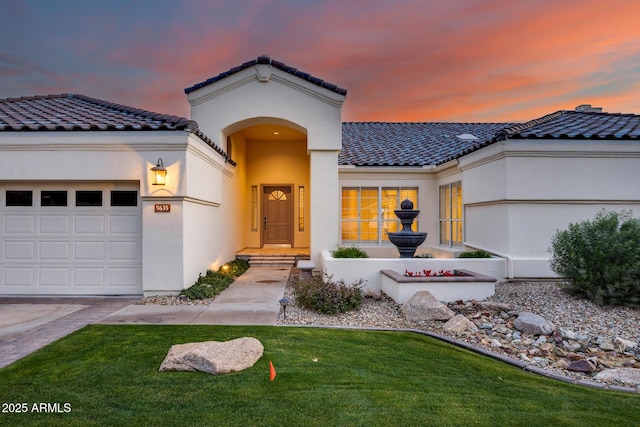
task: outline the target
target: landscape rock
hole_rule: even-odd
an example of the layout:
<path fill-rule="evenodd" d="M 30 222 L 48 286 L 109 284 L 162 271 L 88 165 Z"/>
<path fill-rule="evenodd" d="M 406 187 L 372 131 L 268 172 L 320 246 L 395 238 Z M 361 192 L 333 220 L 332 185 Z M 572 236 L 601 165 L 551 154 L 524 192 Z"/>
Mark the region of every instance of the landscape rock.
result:
<path fill-rule="evenodd" d="M 417 322 L 435 320 L 449 320 L 456 314 L 444 304 L 439 301 L 428 291 L 419 291 L 414 294 L 406 303 L 402 305 L 401 312 L 406 320 Z"/>
<path fill-rule="evenodd" d="M 596 367 L 593 362 L 587 359 L 577 360 L 573 361 L 568 364 L 567 370 L 579 372 L 591 373 L 596 371 Z"/>
<path fill-rule="evenodd" d="M 173 345 L 161 365 L 159 371 L 197 371 L 215 374 L 222 374 L 239 371 L 251 367 L 262 357 L 264 348 L 260 341 L 251 337 L 244 337 L 224 342 L 212 341 Z"/>
<path fill-rule="evenodd" d="M 465 316 L 461 314 L 457 314 L 443 325 L 443 330 L 448 333 L 460 333 L 469 330 L 476 329 L 475 324 Z"/>
<path fill-rule="evenodd" d="M 609 351 L 612 351 L 616 348 L 614 344 L 613 339 L 610 337 L 605 337 L 601 336 L 597 338 L 597 342 L 598 346 L 601 350 Z"/>
<path fill-rule="evenodd" d="M 518 317 L 514 322 L 514 327 L 522 332 L 534 335 L 550 335 L 555 329 L 555 325 L 551 322 L 543 318 L 543 317 L 530 312 L 521 312 Z"/>
<path fill-rule="evenodd" d="M 481 301 L 476 304 L 478 308 L 482 310 L 486 310 L 496 312 L 507 312 L 511 311 L 514 307 L 510 304 L 491 301 Z"/>
<path fill-rule="evenodd" d="M 632 351 L 638 348 L 638 344 L 636 342 L 619 337 L 616 337 L 614 341 L 617 350 L 621 352 L 630 351 Z"/>
<path fill-rule="evenodd" d="M 629 385 L 636 386 L 640 386 L 640 369 L 634 368 L 618 368 L 612 369 L 604 370 L 598 373 L 593 378 L 600 381 L 609 381 L 611 380 L 620 382 Z"/>

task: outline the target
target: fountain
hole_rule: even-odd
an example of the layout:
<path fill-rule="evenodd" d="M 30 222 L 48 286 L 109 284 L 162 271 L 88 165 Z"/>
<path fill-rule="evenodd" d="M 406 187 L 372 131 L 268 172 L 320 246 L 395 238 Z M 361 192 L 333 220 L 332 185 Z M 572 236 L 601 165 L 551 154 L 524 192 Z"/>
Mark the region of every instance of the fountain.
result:
<path fill-rule="evenodd" d="M 423 232 L 412 232 L 411 227 L 413 222 L 420 212 L 420 210 L 413 210 L 414 205 L 408 198 L 401 202 L 401 209 L 393 211 L 400 220 L 402 225 L 402 230 L 399 232 L 388 233 L 389 240 L 397 247 L 400 254 L 400 258 L 413 258 L 415 254 L 417 246 L 423 243 L 427 237 L 427 233 Z"/>

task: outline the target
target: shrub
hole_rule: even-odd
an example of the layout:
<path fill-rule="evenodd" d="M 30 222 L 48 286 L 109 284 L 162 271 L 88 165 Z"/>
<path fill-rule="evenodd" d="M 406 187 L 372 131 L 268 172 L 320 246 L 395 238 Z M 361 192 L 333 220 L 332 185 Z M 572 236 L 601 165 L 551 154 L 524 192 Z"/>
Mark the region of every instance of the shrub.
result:
<path fill-rule="evenodd" d="M 424 254 L 418 255 L 413 256 L 415 257 L 413 258 L 433 258 L 431 254 L 427 253 Z"/>
<path fill-rule="evenodd" d="M 458 257 L 461 258 L 491 258 L 492 256 L 491 254 L 485 251 L 481 250 L 478 250 L 474 251 L 467 251 L 460 253 Z"/>
<path fill-rule="evenodd" d="M 245 260 L 236 259 L 226 264 L 227 268 L 221 267 L 216 271 L 209 270 L 204 276 L 200 275 L 194 284 L 180 293 L 192 300 L 212 298 L 224 290 L 249 268 L 249 262 Z"/>
<path fill-rule="evenodd" d="M 227 263 L 228 269 L 224 270 L 224 265 L 218 269 L 218 272 L 221 272 L 236 278 L 243 274 L 249 269 L 250 265 L 248 260 L 245 260 L 237 258 Z"/>
<path fill-rule="evenodd" d="M 211 271 L 210 269 L 205 276 L 200 275 L 196 282 L 190 287 L 182 291 L 180 295 L 184 295 L 193 300 L 200 299 L 212 298 L 225 289 L 234 281 L 233 277 L 226 273 Z"/>
<path fill-rule="evenodd" d="M 603 210 L 597 214 L 594 220 L 570 224 L 567 230 L 558 231 L 552 239 L 550 251 L 552 255 L 551 260 L 551 269 L 567 281 L 567 290 L 571 293 L 591 300 L 602 305 L 623 305 L 635 307 L 640 306 L 640 220 L 631 217 L 631 212 L 607 212 Z"/>
<path fill-rule="evenodd" d="M 331 253 L 334 258 L 368 258 L 368 254 L 359 248 L 355 247 L 348 247 L 338 246 L 338 248 Z"/>
<path fill-rule="evenodd" d="M 293 293 L 296 303 L 302 307 L 326 314 L 336 314 L 359 309 L 362 303 L 363 298 L 362 287 L 364 282 L 363 278 L 354 284 L 347 284 L 342 280 L 335 282 L 332 278 L 325 275 L 324 277 L 297 277 L 292 282 Z"/>

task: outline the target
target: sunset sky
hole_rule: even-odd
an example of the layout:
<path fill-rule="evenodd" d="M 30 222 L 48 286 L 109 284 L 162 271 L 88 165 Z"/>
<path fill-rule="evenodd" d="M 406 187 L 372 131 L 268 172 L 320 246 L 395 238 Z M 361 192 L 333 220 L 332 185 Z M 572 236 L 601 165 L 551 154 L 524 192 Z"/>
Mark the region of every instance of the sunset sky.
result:
<path fill-rule="evenodd" d="M 61 93 L 77 93 L 152 111 L 189 117 L 190 111 L 183 89 L 264 54 L 348 90 L 342 120 L 346 121 L 523 121 L 586 103 L 601 107 L 607 112 L 640 113 L 640 0 L 336 0 L 31 0 L 0 0 L 0 98 Z"/>

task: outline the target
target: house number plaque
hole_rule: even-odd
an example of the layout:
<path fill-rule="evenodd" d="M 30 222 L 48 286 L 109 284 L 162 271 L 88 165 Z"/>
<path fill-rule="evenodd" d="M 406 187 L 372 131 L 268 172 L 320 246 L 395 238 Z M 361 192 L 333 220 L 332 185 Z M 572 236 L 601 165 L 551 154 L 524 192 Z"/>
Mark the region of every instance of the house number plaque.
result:
<path fill-rule="evenodd" d="M 171 204 L 165 203 L 163 204 L 155 204 L 154 206 L 156 214 L 157 213 L 167 213 L 171 211 Z"/>

